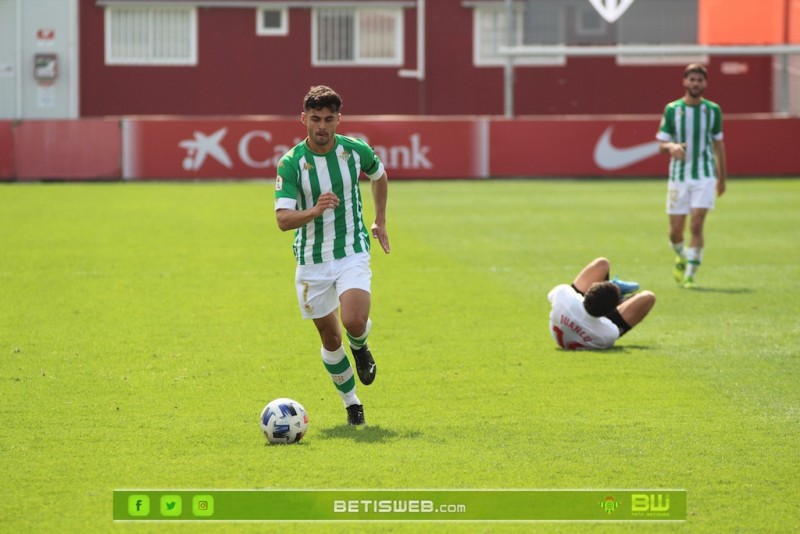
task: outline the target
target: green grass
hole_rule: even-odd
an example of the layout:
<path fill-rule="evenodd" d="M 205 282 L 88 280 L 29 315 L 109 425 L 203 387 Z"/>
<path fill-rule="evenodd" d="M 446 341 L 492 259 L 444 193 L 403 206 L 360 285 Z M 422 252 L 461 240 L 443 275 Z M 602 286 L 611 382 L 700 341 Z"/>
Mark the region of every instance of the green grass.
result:
<path fill-rule="evenodd" d="M 800 246 L 800 180 L 734 180 L 707 222 L 705 256 L 695 291 L 680 290 L 672 280 L 664 203 L 665 185 L 662 181 L 540 181 L 392 182 L 388 225 L 393 253 L 373 252 L 373 348 L 380 369 L 375 385 L 357 390 L 366 407 L 367 429 L 347 428 L 341 402 L 322 366 L 314 325 L 301 320 L 294 296 L 291 236 L 276 229 L 270 183 L 196 184 L 45 184 L 0 186 L 0 525 L 7 532 L 78 531 L 262 531 L 335 532 L 355 528 L 371 532 L 417 532 L 421 525 L 403 523 L 179 525 L 111 522 L 112 489 L 271 488 L 683 488 L 688 491 L 689 519 L 684 524 L 440 523 L 427 526 L 445 532 L 613 531 L 790 532 L 796 523 L 793 506 L 800 498 L 800 358 Z M 651 315 L 609 352 L 574 353 L 557 350 L 547 330 L 547 290 L 571 279 L 586 262 L 599 255 L 611 258 L 613 274 L 636 280 L 659 297 Z M 282 395 L 302 401 L 312 418 L 306 440 L 297 446 L 265 446 L 256 419 L 266 402 Z"/>

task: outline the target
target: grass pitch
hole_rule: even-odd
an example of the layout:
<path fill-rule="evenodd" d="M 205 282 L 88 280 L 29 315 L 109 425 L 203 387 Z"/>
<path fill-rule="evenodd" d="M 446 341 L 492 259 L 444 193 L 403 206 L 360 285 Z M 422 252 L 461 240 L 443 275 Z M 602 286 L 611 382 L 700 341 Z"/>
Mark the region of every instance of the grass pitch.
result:
<path fill-rule="evenodd" d="M 388 217 L 392 254 L 373 248 L 373 332 L 369 341 L 379 366 L 375 385 L 359 388 L 369 427 L 349 429 L 341 402 L 320 362 L 318 337 L 311 323 L 300 320 L 294 294 L 291 234 L 279 232 L 274 221 L 271 183 L 0 185 L 0 511 L 0 526 L 7 532 L 77 531 L 325 531 L 415 532 L 422 528 L 451 532 L 607 531 L 790 532 L 797 524 L 791 504 L 800 500 L 800 358 L 800 246 L 800 180 L 734 180 L 707 222 L 705 255 L 696 290 L 681 290 L 672 280 L 663 181 L 539 181 L 391 182 Z M 683 524 L 474 523 L 220 524 L 112 523 L 111 498 L 113 489 L 404 488 L 597 488 L 686 488 L 690 518 Z M 586 262 L 599 255 L 611 258 L 612 272 L 654 291 L 659 299 L 649 317 L 608 352 L 565 352 L 556 348 L 547 330 L 547 290 L 572 279 Z M 308 436 L 298 446 L 265 446 L 256 418 L 267 401 L 285 395 L 303 402 L 311 417 Z"/>

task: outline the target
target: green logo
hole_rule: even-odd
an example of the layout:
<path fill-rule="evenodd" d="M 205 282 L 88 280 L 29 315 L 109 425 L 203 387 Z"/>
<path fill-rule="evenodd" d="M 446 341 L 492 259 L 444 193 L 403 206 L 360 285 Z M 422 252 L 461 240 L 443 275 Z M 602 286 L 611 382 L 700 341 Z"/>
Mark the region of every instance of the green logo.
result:
<path fill-rule="evenodd" d="M 631 496 L 631 510 L 634 515 L 646 515 L 650 516 L 667 515 L 670 509 L 670 495 L 661 493 L 645 494 L 633 493 Z"/>
<path fill-rule="evenodd" d="M 214 515 L 214 498 L 210 495 L 194 495 L 192 501 L 192 515 L 205 517 Z"/>
<path fill-rule="evenodd" d="M 180 495 L 162 495 L 160 499 L 160 512 L 162 516 L 180 516 L 182 511 L 182 501 Z"/>
<path fill-rule="evenodd" d="M 610 514 L 616 510 L 620 506 L 620 501 L 614 499 L 614 497 L 609 495 L 602 501 L 598 503 L 604 511 L 608 514 Z"/>
<path fill-rule="evenodd" d="M 128 502 L 128 514 L 131 516 L 141 517 L 149 515 L 150 511 L 150 501 L 149 496 L 140 494 L 129 495 Z"/>

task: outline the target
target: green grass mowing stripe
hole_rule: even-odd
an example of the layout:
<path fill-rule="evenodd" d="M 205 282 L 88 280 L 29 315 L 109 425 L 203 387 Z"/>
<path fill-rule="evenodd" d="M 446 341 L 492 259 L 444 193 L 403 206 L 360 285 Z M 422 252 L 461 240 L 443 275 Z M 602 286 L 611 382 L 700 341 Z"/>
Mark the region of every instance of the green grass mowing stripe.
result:
<path fill-rule="evenodd" d="M 797 466 L 792 459 L 798 444 L 797 305 L 785 296 L 797 291 L 798 253 L 794 243 L 800 182 L 788 180 L 735 180 L 708 220 L 706 257 L 698 278 L 704 291 L 682 292 L 671 282 L 662 182 L 605 182 L 519 181 L 392 184 L 389 222 L 393 254 L 374 253 L 374 347 L 380 370 L 377 384 L 359 389 L 371 427 L 355 433 L 343 426 L 344 410 L 321 365 L 314 328 L 298 318 L 292 285 L 291 237 L 276 230 L 269 184 L 151 184 L 2 186 L 0 194 L 0 248 L 2 398 L 6 426 L 0 433 L 5 484 L 3 522 L 22 531 L 109 524 L 110 489 L 122 487 L 683 487 L 689 490 L 690 529 L 706 531 L 766 528 L 777 532 L 789 524 L 785 509 L 765 498 L 746 512 L 732 505 L 762 494 L 796 497 Z M 609 353 L 566 353 L 555 349 L 547 331 L 547 289 L 570 278 L 595 255 L 608 255 L 615 269 L 658 293 L 659 300 L 651 316 Z M 285 394 L 303 402 L 313 419 L 307 441 L 296 447 L 264 447 L 255 419 L 266 401 Z M 369 525 L 370 530 L 414 531 L 412 527 Z M 289 476 L 274 474 L 274 464 L 292 466 Z M 446 532 L 472 531 L 476 527 L 447 525 Z M 374 462 L 371 471 L 362 468 L 365 455 Z"/>

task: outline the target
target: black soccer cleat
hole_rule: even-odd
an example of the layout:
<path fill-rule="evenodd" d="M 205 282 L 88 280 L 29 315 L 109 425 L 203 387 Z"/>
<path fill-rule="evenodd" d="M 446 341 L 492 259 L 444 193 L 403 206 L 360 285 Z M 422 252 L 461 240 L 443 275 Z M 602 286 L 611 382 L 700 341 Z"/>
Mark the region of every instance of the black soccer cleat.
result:
<path fill-rule="evenodd" d="M 348 420 L 348 425 L 354 426 L 361 425 L 365 425 L 365 419 L 364 414 L 363 405 L 358 404 L 354 404 L 346 407 Z"/>
<path fill-rule="evenodd" d="M 358 377 L 362 384 L 369 385 L 374 381 L 376 374 L 376 365 L 367 344 L 360 349 L 351 348 L 352 353 L 355 360 Z"/>

